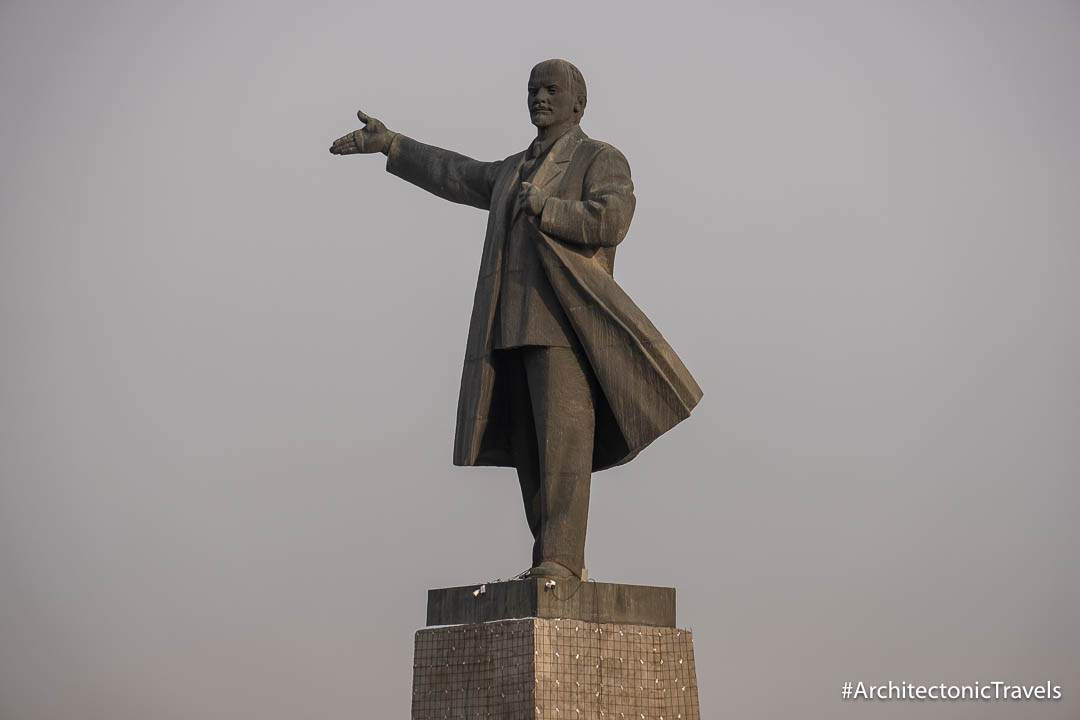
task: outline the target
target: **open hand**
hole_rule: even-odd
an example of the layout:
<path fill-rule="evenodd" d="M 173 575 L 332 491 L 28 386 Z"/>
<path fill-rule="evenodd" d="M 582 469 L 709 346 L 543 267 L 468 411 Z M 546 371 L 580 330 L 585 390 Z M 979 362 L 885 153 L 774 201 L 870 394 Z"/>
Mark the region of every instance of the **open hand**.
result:
<path fill-rule="evenodd" d="M 365 114 L 361 111 L 357 111 L 357 117 L 365 126 L 335 140 L 330 148 L 330 154 L 345 155 L 363 153 L 388 152 L 391 142 L 396 134 L 388 130 L 382 122 Z"/>

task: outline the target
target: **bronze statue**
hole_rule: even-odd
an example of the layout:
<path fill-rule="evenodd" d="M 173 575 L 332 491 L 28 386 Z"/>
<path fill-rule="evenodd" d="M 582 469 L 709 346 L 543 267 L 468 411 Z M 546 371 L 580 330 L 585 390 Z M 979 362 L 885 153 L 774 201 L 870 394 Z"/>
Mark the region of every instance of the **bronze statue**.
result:
<path fill-rule="evenodd" d="M 537 136 L 528 149 L 496 162 L 483 162 L 421 143 L 390 130 L 381 122 L 358 111 L 363 127 L 334 141 L 331 154 L 385 153 L 388 171 L 444 199 L 490 211 L 472 312 L 459 397 L 454 455 L 454 464 L 516 467 L 528 522 L 534 537 L 531 577 L 582 577 L 591 473 L 629 461 L 656 438 L 689 415 L 703 393 L 663 337 L 612 278 L 615 250 L 628 231 L 636 203 L 628 163 L 616 148 L 585 136 L 578 125 L 588 101 L 581 71 L 565 60 L 549 60 L 536 65 L 529 76 L 527 104 Z"/>

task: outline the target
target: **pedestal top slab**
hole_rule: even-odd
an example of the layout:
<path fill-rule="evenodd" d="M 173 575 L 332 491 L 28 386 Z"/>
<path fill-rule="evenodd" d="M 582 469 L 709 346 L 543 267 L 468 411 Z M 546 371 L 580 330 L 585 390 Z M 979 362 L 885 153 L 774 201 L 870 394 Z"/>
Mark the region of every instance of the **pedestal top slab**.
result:
<path fill-rule="evenodd" d="M 675 588 L 630 585 L 558 579 L 552 587 L 542 577 L 428 590 L 427 626 L 468 624 L 527 617 L 576 619 L 600 623 L 620 623 L 672 627 L 676 625 L 676 601 Z"/>

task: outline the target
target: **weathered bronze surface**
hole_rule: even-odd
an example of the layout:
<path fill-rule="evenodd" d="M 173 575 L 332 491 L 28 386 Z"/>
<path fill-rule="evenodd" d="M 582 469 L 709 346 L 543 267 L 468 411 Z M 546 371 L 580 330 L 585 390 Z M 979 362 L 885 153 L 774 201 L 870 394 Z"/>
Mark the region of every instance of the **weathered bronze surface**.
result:
<path fill-rule="evenodd" d="M 578 126 L 588 100 L 584 79 L 576 67 L 564 60 L 548 60 L 534 67 L 529 77 L 527 105 L 537 136 L 527 149 L 496 162 L 482 162 L 408 138 L 360 111 L 356 115 L 365 126 L 333 141 L 331 154 L 385 153 L 388 171 L 442 198 L 482 209 L 489 213 L 467 344 L 459 397 L 454 455 L 456 465 L 496 465 L 516 468 L 534 544 L 530 577 L 582 577 L 591 473 L 629 461 L 656 438 L 687 417 L 702 395 L 699 386 L 656 328 L 613 279 L 615 250 L 628 231 L 636 203 L 628 162 L 615 147 L 588 137 Z"/>

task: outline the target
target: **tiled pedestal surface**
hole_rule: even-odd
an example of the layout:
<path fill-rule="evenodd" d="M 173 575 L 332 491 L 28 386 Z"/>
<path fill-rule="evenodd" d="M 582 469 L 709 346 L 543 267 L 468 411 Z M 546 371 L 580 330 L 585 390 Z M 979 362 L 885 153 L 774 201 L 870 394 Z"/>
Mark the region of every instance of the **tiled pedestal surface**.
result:
<path fill-rule="evenodd" d="M 700 720 L 697 684 L 691 633 L 674 627 L 614 622 L 595 622 L 583 619 L 530 617 L 422 629 L 416 633 L 412 706 L 412 720 L 586 720 Z"/>

